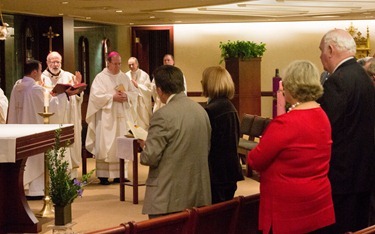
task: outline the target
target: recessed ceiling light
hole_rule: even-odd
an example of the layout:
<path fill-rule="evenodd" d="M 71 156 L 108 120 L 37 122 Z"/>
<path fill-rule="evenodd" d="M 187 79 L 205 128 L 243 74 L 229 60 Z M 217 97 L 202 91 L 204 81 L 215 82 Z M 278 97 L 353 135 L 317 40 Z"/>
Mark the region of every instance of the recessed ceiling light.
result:
<path fill-rule="evenodd" d="M 90 17 L 85 17 L 86 20 L 90 20 L 92 18 Z"/>
<path fill-rule="evenodd" d="M 60 16 L 61 16 L 65 15 L 62 13 L 57 14 Z"/>
<path fill-rule="evenodd" d="M 64 1 L 60 3 L 63 4 L 65 5 L 69 3 L 68 1 Z"/>
<path fill-rule="evenodd" d="M 122 10 L 117 10 L 114 12 L 118 13 L 122 13 L 124 11 Z"/>
<path fill-rule="evenodd" d="M 133 25 L 135 24 L 131 22 L 130 24 L 129 22 L 129 25 Z"/>
<path fill-rule="evenodd" d="M 157 18 L 155 16 L 151 16 L 148 18 L 152 19 Z"/>
<path fill-rule="evenodd" d="M 176 23 L 182 23 L 182 21 L 178 20 L 176 21 L 174 22 Z"/>

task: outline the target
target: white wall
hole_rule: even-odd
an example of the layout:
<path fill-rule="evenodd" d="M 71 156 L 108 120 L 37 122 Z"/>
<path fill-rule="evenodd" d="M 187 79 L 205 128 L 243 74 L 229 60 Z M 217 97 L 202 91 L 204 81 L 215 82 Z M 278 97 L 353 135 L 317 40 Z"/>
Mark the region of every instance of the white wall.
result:
<path fill-rule="evenodd" d="M 284 68 L 292 61 L 298 59 L 306 59 L 311 61 L 317 65 L 320 70 L 323 70 L 319 58 L 320 54 L 319 47 L 320 41 L 323 35 L 329 30 L 336 28 L 347 29 L 351 23 L 365 36 L 367 27 L 370 29 L 371 47 L 372 46 L 371 56 L 375 51 L 375 20 L 369 20 L 367 21 L 324 21 L 302 22 L 287 22 L 277 23 L 273 22 L 265 23 L 208 24 L 186 25 L 174 25 L 174 44 L 176 65 L 183 70 L 187 80 L 188 91 L 201 91 L 200 81 L 202 71 L 209 66 L 218 65 L 221 59 L 219 45 L 220 41 L 226 42 L 228 40 L 246 40 L 265 43 L 267 49 L 262 59 L 261 86 L 262 91 L 272 91 L 272 79 L 275 69 L 279 68 L 282 76 Z M 262 98 L 262 115 L 270 117 L 272 114 L 272 98 Z"/>

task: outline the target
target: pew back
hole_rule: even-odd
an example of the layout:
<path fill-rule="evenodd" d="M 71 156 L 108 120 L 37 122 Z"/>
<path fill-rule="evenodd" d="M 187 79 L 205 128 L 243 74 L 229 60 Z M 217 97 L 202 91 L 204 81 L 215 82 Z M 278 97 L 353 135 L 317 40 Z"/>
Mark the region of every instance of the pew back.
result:
<path fill-rule="evenodd" d="M 198 234 L 206 234 L 210 233 L 221 234 L 234 234 L 235 232 L 240 201 L 238 197 L 231 200 L 207 206 L 192 209 L 192 219 L 193 229 L 191 233 Z"/>
<path fill-rule="evenodd" d="M 129 224 L 125 223 L 123 224 L 118 225 L 120 226 L 112 227 L 95 231 L 87 233 L 90 234 L 130 234 L 130 228 Z"/>
<path fill-rule="evenodd" d="M 130 233 L 133 234 L 167 234 L 165 233 L 172 234 L 190 234 L 189 230 L 191 229 L 190 215 L 191 211 L 190 210 L 186 210 L 181 212 L 160 217 L 148 220 L 137 222 L 129 222 L 130 229 L 131 229 Z"/>
<path fill-rule="evenodd" d="M 256 194 L 254 195 L 244 196 L 240 196 L 240 207 L 238 215 L 237 225 L 236 232 L 237 234 L 241 234 L 245 233 L 250 234 L 255 234 L 260 233 L 258 229 L 258 216 L 259 210 L 260 194 Z"/>

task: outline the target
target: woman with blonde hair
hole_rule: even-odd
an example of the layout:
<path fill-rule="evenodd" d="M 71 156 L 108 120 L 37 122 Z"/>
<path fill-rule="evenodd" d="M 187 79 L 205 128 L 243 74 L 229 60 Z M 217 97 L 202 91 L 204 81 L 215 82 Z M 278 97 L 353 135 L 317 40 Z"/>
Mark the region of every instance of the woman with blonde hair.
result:
<path fill-rule="evenodd" d="M 209 156 L 209 163 L 211 184 L 212 204 L 233 199 L 237 187 L 237 181 L 244 180 L 242 170 L 237 152 L 237 148 L 240 135 L 239 126 L 239 119 L 235 108 L 230 100 L 234 95 L 234 83 L 229 73 L 225 68 L 218 66 L 206 68 L 202 75 L 202 81 L 203 95 L 208 98 L 208 103 L 205 108 L 208 114 L 210 121 L 212 130 L 211 135 L 211 146 Z"/>
<path fill-rule="evenodd" d="M 326 114 L 316 101 L 323 93 L 323 89 L 320 83 L 320 74 L 315 65 L 308 61 L 295 61 L 288 66 L 282 80 L 286 102 L 291 105 L 288 112 L 273 119 L 268 126 L 256 148 L 248 153 L 248 164 L 260 173 L 260 195 L 259 228 L 264 233 L 284 233 L 288 234 L 297 233 L 330 233 L 330 227 L 335 221 L 330 182 L 328 178 L 329 165 L 331 154 L 331 126 Z"/>

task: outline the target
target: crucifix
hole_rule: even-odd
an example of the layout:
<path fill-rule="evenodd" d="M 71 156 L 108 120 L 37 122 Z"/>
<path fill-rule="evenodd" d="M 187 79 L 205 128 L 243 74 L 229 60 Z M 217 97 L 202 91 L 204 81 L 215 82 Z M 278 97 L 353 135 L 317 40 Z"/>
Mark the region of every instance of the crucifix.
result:
<path fill-rule="evenodd" d="M 47 37 L 49 40 L 49 52 L 52 52 L 52 39 L 59 36 L 59 34 L 53 32 L 52 29 L 52 25 L 51 27 L 50 25 L 49 30 L 47 33 L 43 33 L 43 36 Z"/>

